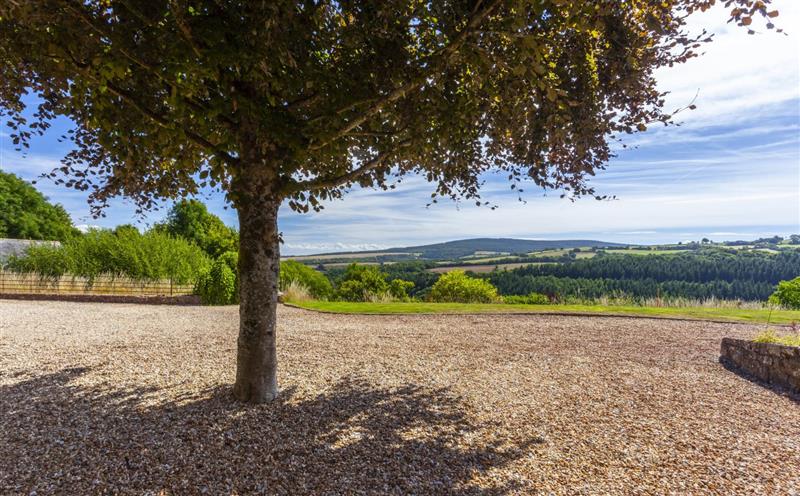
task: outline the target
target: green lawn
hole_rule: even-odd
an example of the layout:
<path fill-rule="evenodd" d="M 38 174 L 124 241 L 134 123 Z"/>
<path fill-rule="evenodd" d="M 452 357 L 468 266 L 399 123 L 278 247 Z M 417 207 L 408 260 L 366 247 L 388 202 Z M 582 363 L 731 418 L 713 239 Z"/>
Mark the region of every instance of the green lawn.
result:
<path fill-rule="evenodd" d="M 490 313 L 566 313 L 585 314 L 630 315 L 646 317 L 677 318 L 763 323 L 786 324 L 800 321 L 800 311 L 773 310 L 771 315 L 768 309 L 742 309 L 694 307 L 678 308 L 623 306 L 579 305 L 533 305 L 511 304 L 472 304 L 416 302 L 404 303 L 367 303 L 308 301 L 291 304 L 304 309 L 338 313 L 361 314 L 467 314 Z"/>

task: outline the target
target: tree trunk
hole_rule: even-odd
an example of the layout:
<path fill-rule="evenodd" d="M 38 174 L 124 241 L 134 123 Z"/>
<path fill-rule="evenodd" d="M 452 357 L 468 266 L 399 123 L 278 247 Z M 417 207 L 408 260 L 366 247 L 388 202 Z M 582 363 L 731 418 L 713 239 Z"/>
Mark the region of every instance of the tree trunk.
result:
<path fill-rule="evenodd" d="M 252 403 L 262 403 L 272 401 L 277 396 L 276 317 L 279 269 L 280 262 L 277 217 L 280 201 L 265 196 L 251 197 L 237 206 L 240 229 L 239 268 L 240 327 L 237 350 L 237 369 L 234 395 L 239 400 Z"/>

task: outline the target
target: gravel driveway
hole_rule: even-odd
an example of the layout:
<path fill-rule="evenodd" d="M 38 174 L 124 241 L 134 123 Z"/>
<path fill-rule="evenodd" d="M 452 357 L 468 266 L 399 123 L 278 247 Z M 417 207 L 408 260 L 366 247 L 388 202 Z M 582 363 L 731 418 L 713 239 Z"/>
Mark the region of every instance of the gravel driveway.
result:
<path fill-rule="evenodd" d="M 800 494 L 800 403 L 725 370 L 717 362 L 721 336 L 751 337 L 759 329 L 745 325 L 641 319 L 546 316 L 343 316 L 280 308 L 279 341 L 281 400 L 253 408 L 231 402 L 238 308 L 180 307 L 112 304 L 0 301 L 0 494 L 82 494 L 105 493 L 154 494 L 608 494 Z"/>

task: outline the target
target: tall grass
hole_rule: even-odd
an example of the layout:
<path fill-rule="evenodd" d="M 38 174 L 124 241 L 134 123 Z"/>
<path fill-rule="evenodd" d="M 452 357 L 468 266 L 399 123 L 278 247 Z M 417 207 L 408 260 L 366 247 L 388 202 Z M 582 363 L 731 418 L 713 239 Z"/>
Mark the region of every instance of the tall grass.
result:
<path fill-rule="evenodd" d="M 298 281 L 292 280 L 285 285 L 283 291 L 283 301 L 297 303 L 306 302 L 314 300 L 308 288 Z"/>
<path fill-rule="evenodd" d="M 588 299 L 571 297 L 560 299 L 556 303 L 565 304 L 616 306 L 634 306 L 664 308 L 709 308 L 754 310 L 768 308 L 769 306 L 766 302 L 739 300 L 727 300 L 715 298 L 702 299 L 678 297 L 660 298 L 655 297 L 643 298 L 637 298 L 621 295 L 612 295 Z"/>

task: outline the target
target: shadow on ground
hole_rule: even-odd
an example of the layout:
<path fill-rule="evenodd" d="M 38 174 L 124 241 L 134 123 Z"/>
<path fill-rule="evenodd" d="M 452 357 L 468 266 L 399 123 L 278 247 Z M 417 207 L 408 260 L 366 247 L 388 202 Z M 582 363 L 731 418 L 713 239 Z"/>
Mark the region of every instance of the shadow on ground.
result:
<path fill-rule="evenodd" d="M 747 372 L 726 360 L 720 359 L 719 364 L 728 371 L 763 388 L 771 391 L 779 396 L 783 396 L 799 404 L 800 404 L 800 392 L 796 392 L 782 386 L 768 382 L 753 375 Z"/>
<path fill-rule="evenodd" d="M 501 439 L 492 441 L 492 426 L 474 426 L 463 412 L 463 404 L 445 390 L 430 390 L 411 385 L 391 390 L 376 389 L 364 381 L 346 379 L 313 399 L 294 399 L 291 389 L 273 404 L 253 407 L 233 403 L 229 387 L 202 391 L 166 402 L 157 400 L 164 392 L 154 388 L 130 389 L 81 385 L 88 369 L 70 369 L 0 387 L 0 493 L 119 493 L 210 493 L 329 494 L 333 493 L 502 494 L 522 487 L 491 477 L 492 471 L 528 454 L 536 438 L 522 446 L 506 446 Z M 477 476 L 490 485 L 478 488 L 470 482 Z"/>

